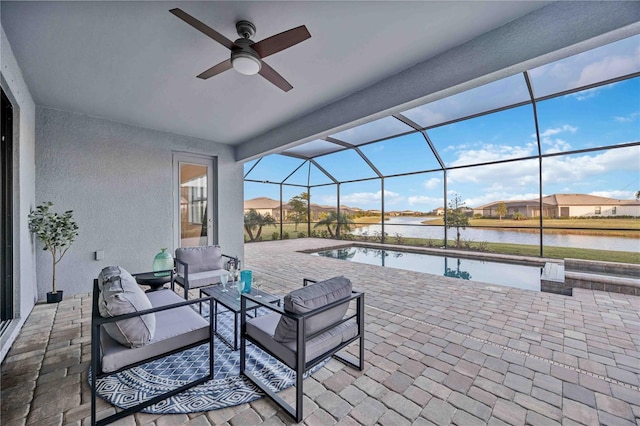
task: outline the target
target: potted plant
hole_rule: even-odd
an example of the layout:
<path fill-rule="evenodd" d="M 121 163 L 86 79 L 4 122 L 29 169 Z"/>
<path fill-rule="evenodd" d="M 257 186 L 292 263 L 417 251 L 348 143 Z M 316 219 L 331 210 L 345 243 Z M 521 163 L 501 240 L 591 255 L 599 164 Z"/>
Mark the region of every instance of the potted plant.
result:
<path fill-rule="evenodd" d="M 63 290 L 57 291 L 56 286 L 56 266 L 67 252 L 78 233 L 78 227 L 72 216 L 73 211 L 69 210 L 62 214 L 51 212 L 52 202 L 44 202 L 29 214 L 29 230 L 34 233 L 43 244 L 43 249 L 50 252 L 52 256 L 52 291 L 47 293 L 47 303 L 56 303 L 62 300 Z"/>

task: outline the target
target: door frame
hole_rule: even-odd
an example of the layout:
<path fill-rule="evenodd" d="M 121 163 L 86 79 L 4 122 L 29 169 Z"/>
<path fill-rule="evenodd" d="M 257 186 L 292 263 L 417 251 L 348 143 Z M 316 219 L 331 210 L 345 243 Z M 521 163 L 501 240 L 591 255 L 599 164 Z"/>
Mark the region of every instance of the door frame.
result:
<path fill-rule="evenodd" d="M 181 233 L 180 226 L 181 222 L 180 211 L 180 163 L 188 163 L 208 166 L 207 181 L 207 221 L 212 225 L 207 234 L 207 244 L 210 245 L 218 244 L 219 237 L 218 220 L 218 205 L 217 196 L 218 192 L 217 171 L 217 157 L 178 152 L 173 152 L 172 156 L 173 176 L 172 188 L 173 200 L 173 223 L 174 249 L 181 247 Z"/>
<path fill-rule="evenodd" d="M 0 318 L 0 324 L 7 325 L 9 321 L 16 317 L 15 300 L 14 249 L 14 228 L 13 224 L 14 216 L 14 170 L 13 115 L 14 109 L 11 101 L 2 88 L 1 92 L 2 102 L 2 134 L 3 138 L 2 145 L 2 159 L 1 198 L 1 221 L 2 247 L 0 259 L 1 264 L 0 269 L 2 282 L 0 286 L 0 303 L 2 307 L 2 314 Z M 5 327 L 0 325 L 0 336 Z"/>

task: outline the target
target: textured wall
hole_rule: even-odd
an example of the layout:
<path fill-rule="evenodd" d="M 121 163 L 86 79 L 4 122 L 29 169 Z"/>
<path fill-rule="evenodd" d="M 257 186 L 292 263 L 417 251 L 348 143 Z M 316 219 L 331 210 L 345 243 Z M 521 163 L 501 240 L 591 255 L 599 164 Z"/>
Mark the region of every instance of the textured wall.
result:
<path fill-rule="evenodd" d="M 243 254 L 243 237 L 242 233 L 243 167 L 234 161 L 232 147 L 207 141 L 127 125 L 74 113 L 38 107 L 36 111 L 36 202 L 52 201 L 56 210 L 62 211 L 72 209 L 80 229 L 78 238 L 57 268 L 57 286 L 68 294 L 91 291 L 92 281 L 103 267 L 109 265 L 121 265 L 132 273 L 151 270 L 153 258 L 162 246 L 173 250 L 173 175 L 172 152 L 186 152 L 218 157 L 219 241 L 225 253 Z M 40 249 L 37 256 L 38 294 L 42 299 L 50 289 L 51 273 L 51 256 Z M 105 258 L 99 262 L 93 259 L 96 250 L 104 250 Z"/>
<path fill-rule="evenodd" d="M 35 164 L 34 160 L 35 140 L 35 106 L 7 39 L 4 30 L 0 27 L 0 66 L 0 79 L 2 87 L 14 107 L 13 137 L 14 157 L 14 263 L 14 316 L 18 318 L 4 334 L 0 343 L 0 361 L 4 358 L 17 333 L 32 309 L 36 300 L 36 281 L 35 254 L 31 236 L 28 229 L 27 216 L 35 202 Z"/>

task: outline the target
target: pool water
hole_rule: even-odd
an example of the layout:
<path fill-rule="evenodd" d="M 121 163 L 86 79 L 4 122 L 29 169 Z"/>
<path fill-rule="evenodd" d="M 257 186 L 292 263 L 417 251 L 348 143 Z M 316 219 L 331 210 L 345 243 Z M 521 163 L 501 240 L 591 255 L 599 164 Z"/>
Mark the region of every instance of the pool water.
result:
<path fill-rule="evenodd" d="M 394 250 L 360 247 L 348 247 L 317 252 L 311 254 L 327 257 L 380 266 L 384 266 L 468 280 L 477 281 L 529 290 L 540 291 L 540 281 L 541 271 L 540 267 L 446 256 L 405 252 Z"/>

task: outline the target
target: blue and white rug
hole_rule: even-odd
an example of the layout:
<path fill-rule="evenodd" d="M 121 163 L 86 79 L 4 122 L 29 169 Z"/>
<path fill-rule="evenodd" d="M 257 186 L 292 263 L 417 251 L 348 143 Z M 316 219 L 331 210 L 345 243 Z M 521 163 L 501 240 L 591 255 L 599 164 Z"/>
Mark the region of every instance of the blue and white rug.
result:
<path fill-rule="evenodd" d="M 208 359 L 209 345 L 205 344 L 195 348 L 176 354 L 97 380 L 97 394 L 113 405 L 125 409 L 208 374 Z M 264 393 L 247 379 L 239 374 L 239 361 L 240 351 L 234 351 L 216 337 L 214 341 L 214 379 L 146 408 L 142 412 L 153 414 L 170 414 L 202 412 L 246 403 L 263 397 Z M 247 369 L 269 384 L 270 388 L 277 392 L 295 384 L 295 373 L 281 363 L 253 345 L 247 345 Z M 218 313 L 218 332 L 222 334 L 229 340 L 233 340 L 233 315 L 229 312 Z M 310 375 L 325 364 L 321 364 L 312 369 Z"/>

